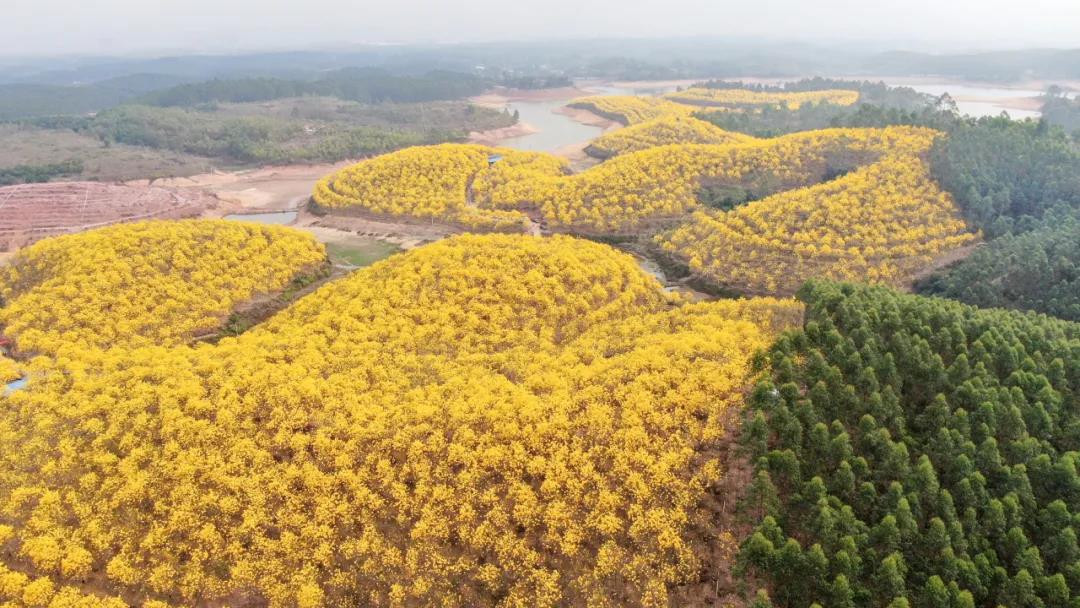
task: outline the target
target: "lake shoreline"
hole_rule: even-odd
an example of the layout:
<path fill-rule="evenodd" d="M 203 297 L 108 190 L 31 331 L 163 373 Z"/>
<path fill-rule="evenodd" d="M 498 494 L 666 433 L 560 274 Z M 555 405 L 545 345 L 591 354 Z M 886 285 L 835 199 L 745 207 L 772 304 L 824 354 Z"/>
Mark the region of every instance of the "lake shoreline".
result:
<path fill-rule="evenodd" d="M 538 129 L 527 123 L 520 121 L 514 125 L 485 131 L 470 132 L 468 136 L 468 142 L 488 146 L 498 146 L 500 142 L 506 140 L 538 133 Z"/>

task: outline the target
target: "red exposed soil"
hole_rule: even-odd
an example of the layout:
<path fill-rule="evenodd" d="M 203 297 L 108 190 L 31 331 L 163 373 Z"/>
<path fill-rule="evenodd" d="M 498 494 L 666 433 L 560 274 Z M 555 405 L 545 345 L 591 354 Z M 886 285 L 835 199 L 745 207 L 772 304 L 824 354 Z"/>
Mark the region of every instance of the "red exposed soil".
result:
<path fill-rule="evenodd" d="M 217 204 L 217 199 L 203 191 L 191 190 L 180 191 L 156 187 L 141 187 L 93 182 L 57 182 L 41 184 L 28 184 L 0 187 L 0 251 L 10 251 L 50 236 L 81 231 L 116 223 L 150 219 L 175 219 L 198 216 Z"/>

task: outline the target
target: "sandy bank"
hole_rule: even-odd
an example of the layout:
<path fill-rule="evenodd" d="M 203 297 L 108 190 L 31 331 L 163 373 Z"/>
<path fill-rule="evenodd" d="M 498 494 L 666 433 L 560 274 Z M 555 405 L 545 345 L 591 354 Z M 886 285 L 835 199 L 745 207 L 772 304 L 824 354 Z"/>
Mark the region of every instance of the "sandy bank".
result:
<path fill-rule="evenodd" d="M 567 106 L 563 106 L 553 111 L 569 117 L 578 122 L 588 125 L 600 127 L 607 133 L 622 127 L 621 123 L 598 115 L 586 109 L 580 108 L 574 108 Z"/>
<path fill-rule="evenodd" d="M 512 126 L 480 132 L 470 132 L 468 139 L 469 142 L 488 146 L 497 146 L 502 141 L 507 139 L 519 137 L 540 132 L 534 127 L 524 122 L 520 122 Z"/>
<path fill-rule="evenodd" d="M 201 189 L 217 196 L 223 203 L 217 214 L 221 215 L 241 211 L 275 211 L 295 209 L 303 205 L 311 194 L 317 181 L 323 177 L 357 161 L 349 160 L 331 164 L 297 165 L 274 166 L 242 171 L 219 171 L 187 177 L 154 180 L 153 185 L 177 188 L 192 188 Z M 149 180 L 138 180 L 127 183 L 131 185 L 147 185 Z"/>

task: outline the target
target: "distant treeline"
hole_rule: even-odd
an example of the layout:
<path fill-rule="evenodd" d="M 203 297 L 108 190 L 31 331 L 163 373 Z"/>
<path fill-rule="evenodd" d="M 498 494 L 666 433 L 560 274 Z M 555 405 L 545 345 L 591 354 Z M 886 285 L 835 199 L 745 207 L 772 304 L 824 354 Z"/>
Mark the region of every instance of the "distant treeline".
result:
<path fill-rule="evenodd" d="M 29 60 L 25 63 L 0 66 L 0 81 L 66 85 L 76 82 L 95 82 L 132 74 L 161 74 L 190 83 L 214 78 L 267 77 L 310 80 L 332 71 L 353 67 L 378 67 L 396 74 L 413 74 L 433 69 L 474 74 L 481 65 L 485 73 L 536 76 L 551 74 L 624 80 L 720 77 L 727 78 L 764 77 L 792 78 L 808 74 L 899 76 L 935 76 L 982 81 L 1080 80 L 1080 49 L 1050 49 L 948 54 L 904 52 L 867 53 L 857 50 L 790 42 L 750 42 L 725 36 L 645 40 L 639 39 L 565 40 L 439 45 L 359 45 L 349 50 L 281 52 L 221 55 L 195 55 L 145 58 L 92 57 L 79 60 Z"/>
<path fill-rule="evenodd" d="M 433 129 L 424 132 L 371 126 L 336 125 L 309 134 L 311 128 L 299 122 L 267 116 L 222 116 L 212 112 L 201 112 L 178 108 L 162 108 L 138 105 L 123 105 L 102 113 L 84 125 L 81 131 L 93 135 L 106 143 L 119 143 L 173 151 L 243 163 L 327 162 L 386 152 L 408 146 L 450 141 L 461 137 L 460 133 Z"/>
<path fill-rule="evenodd" d="M 126 103 L 167 107 L 190 107 L 213 103 L 266 101 L 299 96 L 325 96 L 365 103 L 398 102 L 421 102 L 458 99 L 482 93 L 493 82 L 470 74 L 435 70 L 419 76 L 396 75 L 381 69 L 349 68 L 325 73 L 314 79 L 265 77 L 222 78 L 198 82 L 183 78 L 150 74 L 137 74 L 86 85 L 24 84 L 0 84 L 0 121 L 25 121 L 56 120 L 60 117 L 87 115 Z"/>
<path fill-rule="evenodd" d="M 865 60 L 863 69 L 884 75 L 934 75 L 980 81 L 1012 82 L 1045 79 L 1080 79 L 1080 49 L 1034 49 L 939 55 L 934 54 L 907 52 L 889 52 L 876 55 Z"/>
<path fill-rule="evenodd" d="M 69 160 L 59 163 L 32 165 L 19 165 L 7 168 L 0 168 L 0 186 L 24 183 L 36 183 L 47 182 L 55 178 L 79 174 L 83 168 L 83 163 L 79 160 Z"/>
<path fill-rule="evenodd" d="M 88 114 L 119 104 L 155 89 L 174 86 L 184 80 L 175 77 L 152 74 L 137 74 L 84 85 L 67 86 L 48 84 L 0 84 L 0 122 L 47 116 Z"/>
<path fill-rule="evenodd" d="M 569 87 L 573 85 L 573 81 L 569 78 L 565 76 L 505 76 L 498 80 L 499 85 L 515 89 L 531 90 L 551 88 Z"/>
<path fill-rule="evenodd" d="M 364 103 L 399 102 L 422 102 L 463 98 L 483 92 L 491 84 L 484 79 L 468 74 L 440 71 L 435 71 L 419 76 L 401 76 L 377 69 L 351 68 L 336 71 L 316 80 L 308 80 L 273 78 L 251 78 L 219 79 L 181 85 L 147 94 L 136 100 L 141 104 L 168 107 L 179 107 L 222 102 L 255 102 L 310 95 L 331 97 Z"/>

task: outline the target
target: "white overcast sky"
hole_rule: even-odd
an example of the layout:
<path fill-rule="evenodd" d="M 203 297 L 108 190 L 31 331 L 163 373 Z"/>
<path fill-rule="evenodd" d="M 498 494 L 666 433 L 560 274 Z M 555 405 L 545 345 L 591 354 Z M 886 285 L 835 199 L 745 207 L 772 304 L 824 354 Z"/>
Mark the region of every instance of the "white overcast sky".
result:
<path fill-rule="evenodd" d="M 115 54 L 191 51 L 224 51 L 334 47 L 354 43 L 401 42 L 458 42 L 597 37 L 737 36 L 830 43 L 869 42 L 884 46 L 934 50 L 1080 46 L 1080 0 L 910 0 L 903 2 L 872 0 L 347 0 L 0 0 L 0 55 Z"/>

